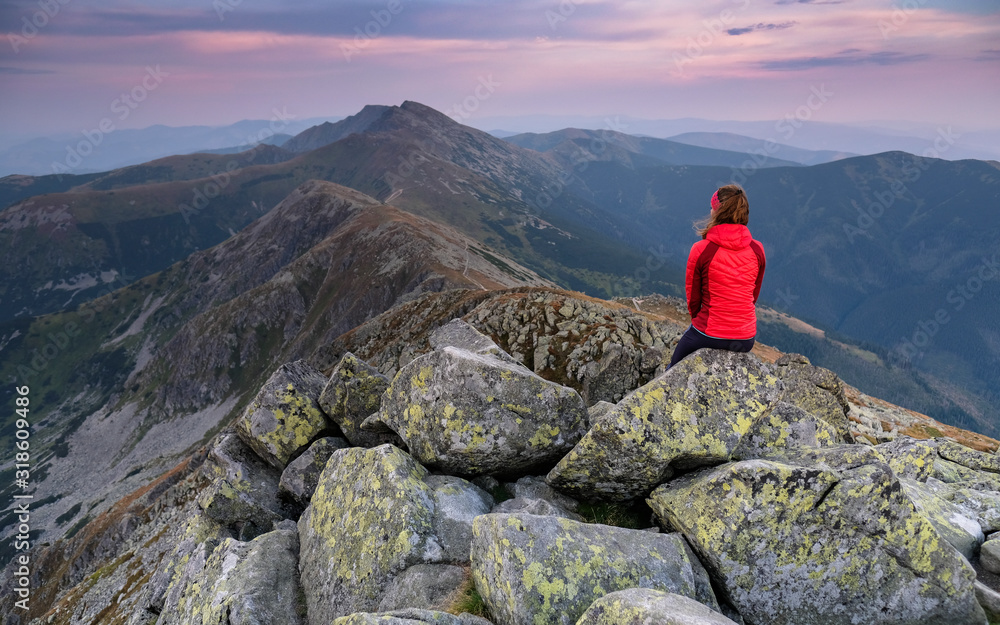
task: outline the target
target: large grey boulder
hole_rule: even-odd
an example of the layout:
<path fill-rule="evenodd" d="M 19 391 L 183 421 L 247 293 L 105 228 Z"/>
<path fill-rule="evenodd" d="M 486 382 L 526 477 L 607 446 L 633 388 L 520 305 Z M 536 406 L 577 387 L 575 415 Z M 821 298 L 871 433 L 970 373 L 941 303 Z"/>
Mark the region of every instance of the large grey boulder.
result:
<path fill-rule="evenodd" d="M 980 564 L 989 572 L 1000 575 L 1000 540 L 989 540 L 982 544 L 980 552 Z"/>
<path fill-rule="evenodd" d="M 298 541 L 294 523 L 288 520 L 283 527 L 257 537 L 252 542 L 241 542 L 226 538 L 210 555 L 197 576 L 191 577 L 180 591 L 178 600 L 161 613 L 157 623 L 161 625 L 186 625 L 194 622 L 233 625 L 269 625 L 278 623 L 296 625 L 302 622 L 298 606 L 299 588 L 297 571 Z"/>
<path fill-rule="evenodd" d="M 475 517 L 489 512 L 495 503 L 492 496 L 477 486 L 461 478 L 441 475 L 431 475 L 424 481 L 431 490 L 434 503 L 433 529 L 442 550 L 441 561 L 468 564 L 470 556 L 470 546 L 472 538 L 472 525 Z"/>
<path fill-rule="evenodd" d="M 442 609 L 447 599 L 466 582 L 466 570 L 459 566 L 444 564 L 418 564 L 408 568 L 387 587 L 378 607 L 378 612 L 387 612 L 403 609 Z"/>
<path fill-rule="evenodd" d="M 690 558 L 681 535 L 655 533 L 594 524 L 581 523 L 558 517 L 521 514 L 490 514 L 475 518 L 472 550 L 472 575 L 476 586 L 497 625 L 519 625 L 525 623 L 574 624 L 596 598 L 609 592 L 635 587 L 646 587 L 684 595 L 717 605 L 700 563 Z"/>
<path fill-rule="evenodd" d="M 756 420 L 734 449 L 731 455 L 733 460 L 743 460 L 779 456 L 789 449 L 800 448 L 819 448 L 832 446 L 841 443 L 841 437 L 836 428 L 810 413 L 794 405 L 781 400 L 773 406 L 771 410 Z"/>
<path fill-rule="evenodd" d="M 201 470 L 211 483 L 199 493 L 197 501 L 206 516 L 231 529 L 241 540 L 248 540 L 258 535 L 271 530 L 274 523 L 281 520 L 287 513 L 278 496 L 279 475 L 273 466 L 267 464 L 243 442 L 242 438 L 231 432 L 223 432 L 216 440 Z"/>
<path fill-rule="evenodd" d="M 445 612 L 417 609 L 406 609 L 381 613 L 358 613 L 336 619 L 332 625 L 493 625 L 485 619 L 467 614 L 456 616 Z"/>
<path fill-rule="evenodd" d="M 394 433 L 387 431 L 371 431 L 362 429 L 362 423 L 379 409 L 382 395 L 389 386 L 389 379 L 374 368 L 353 354 L 348 352 L 341 358 L 319 396 L 319 404 L 329 417 L 339 426 L 345 437 L 353 446 L 372 447 L 387 443 L 399 444 L 399 439 Z"/>
<path fill-rule="evenodd" d="M 648 502 L 661 519 L 684 534 L 716 582 L 747 622 L 778 625 L 919 624 L 981 625 L 986 620 L 973 592 L 974 572 L 966 560 L 918 513 L 887 465 L 878 462 L 837 470 L 822 464 L 799 466 L 763 460 L 751 460 L 703 470 L 662 486 L 652 493 Z"/>
<path fill-rule="evenodd" d="M 279 482 L 279 493 L 304 507 L 308 504 L 318 483 L 319 477 L 332 453 L 337 450 L 349 447 L 348 443 L 344 438 L 326 437 L 316 441 L 304 452 L 297 458 L 290 462 L 281 475 Z"/>
<path fill-rule="evenodd" d="M 317 401 L 326 381 L 323 375 L 302 360 L 283 365 L 271 375 L 237 422 L 237 431 L 246 443 L 263 459 L 280 471 L 285 468 L 289 460 L 302 451 L 322 433 L 331 427 Z"/>
<path fill-rule="evenodd" d="M 940 535 L 968 560 L 972 560 L 984 540 L 984 535 L 977 520 L 964 509 L 948 500 L 951 489 L 942 483 L 938 482 L 941 488 L 935 488 L 934 484 L 922 483 L 901 477 L 900 482 L 905 492 L 921 514 L 933 525 Z"/>
<path fill-rule="evenodd" d="M 508 362 L 518 364 L 520 363 L 504 351 L 490 338 L 462 319 L 453 319 L 448 323 L 434 330 L 428 338 L 431 347 L 436 350 L 441 350 L 447 347 L 453 347 L 484 355 L 491 355 Z"/>
<path fill-rule="evenodd" d="M 443 551 L 434 534 L 434 502 L 432 489 L 423 481 L 428 472 L 404 452 L 390 444 L 371 449 L 355 448 L 337 450 L 330 458 L 309 505 L 298 522 L 301 545 L 299 564 L 310 625 L 328 625 L 334 618 L 377 609 L 385 590 L 399 574 L 414 564 L 441 562 Z"/>
<path fill-rule="evenodd" d="M 399 371 L 385 395 L 376 419 L 398 433 L 419 462 L 446 472 L 467 475 L 527 473 L 531 468 L 553 464 L 579 440 L 585 430 L 587 414 L 583 401 L 576 391 L 547 381 L 521 366 L 493 356 L 450 347 L 445 347 L 415 359 Z"/>
<path fill-rule="evenodd" d="M 853 442 L 853 437 L 850 433 L 850 423 L 847 417 L 849 410 L 849 404 L 844 393 L 842 382 L 836 374 L 827 369 L 811 365 L 808 359 L 798 354 L 786 354 L 776 361 L 778 376 L 784 384 L 784 400 L 801 408 L 823 420 L 837 431 L 839 442 Z"/>
<path fill-rule="evenodd" d="M 227 529 L 203 514 L 195 514 L 189 518 L 174 548 L 162 561 L 150 578 L 145 610 L 150 613 L 173 615 L 178 612 L 180 603 L 186 590 L 200 578 L 211 555 L 222 542 L 233 537 Z"/>
<path fill-rule="evenodd" d="M 595 601 L 577 622 L 576 625 L 738 625 L 718 612 L 688 597 L 646 588 L 634 588 L 607 594 Z"/>
<path fill-rule="evenodd" d="M 631 393 L 616 405 L 613 411 L 598 422 L 547 476 L 547 483 L 577 498 L 622 501 L 645 495 L 672 476 L 676 471 L 726 462 L 756 419 L 767 412 L 783 392 L 781 383 L 775 375 L 773 366 L 766 365 L 751 354 L 706 349 L 697 351 L 654 380 Z"/>

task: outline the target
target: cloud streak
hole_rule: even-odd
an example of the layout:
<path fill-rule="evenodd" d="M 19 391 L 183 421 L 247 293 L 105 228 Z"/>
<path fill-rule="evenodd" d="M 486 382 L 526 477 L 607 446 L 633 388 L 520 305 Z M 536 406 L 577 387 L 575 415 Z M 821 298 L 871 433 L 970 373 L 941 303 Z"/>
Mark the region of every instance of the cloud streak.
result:
<path fill-rule="evenodd" d="M 782 30 L 790 28 L 798 24 L 796 21 L 787 21 L 789 22 L 777 23 L 758 23 L 758 24 L 746 27 L 733 28 L 726 30 L 727 34 L 734 36 L 737 36 L 750 33 L 757 31 L 767 31 Z"/>
<path fill-rule="evenodd" d="M 770 71 L 797 71 L 831 67 L 850 67 L 870 65 L 881 66 L 888 66 L 915 63 L 926 60 L 931 58 L 929 54 L 907 54 L 889 51 L 871 52 L 863 52 L 859 50 L 845 50 L 835 55 L 826 57 L 805 57 L 765 61 L 760 64 L 761 68 Z"/>

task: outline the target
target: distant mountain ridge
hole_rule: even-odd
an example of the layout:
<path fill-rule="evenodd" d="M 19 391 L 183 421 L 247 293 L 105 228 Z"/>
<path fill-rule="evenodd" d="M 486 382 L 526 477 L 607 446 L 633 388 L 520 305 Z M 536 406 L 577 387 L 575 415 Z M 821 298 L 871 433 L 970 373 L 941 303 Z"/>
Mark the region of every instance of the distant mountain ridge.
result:
<path fill-rule="evenodd" d="M 853 153 L 828 150 L 807 150 L 782 144 L 776 141 L 765 141 L 731 133 L 690 132 L 670 137 L 671 141 L 708 148 L 721 149 L 752 154 L 781 157 L 790 161 L 804 165 L 814 165 L 859 155 Z"/>

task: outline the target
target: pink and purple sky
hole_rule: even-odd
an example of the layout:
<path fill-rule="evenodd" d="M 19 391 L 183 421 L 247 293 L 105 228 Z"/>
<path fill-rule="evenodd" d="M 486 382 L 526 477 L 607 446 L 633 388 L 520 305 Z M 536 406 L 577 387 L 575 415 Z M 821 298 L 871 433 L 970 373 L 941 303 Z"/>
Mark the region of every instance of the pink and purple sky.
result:
<path fill-rule="evenodd" d="M 160 2 L 99 0 L 13 0 L 0 3 L 0 134 L 26 136 L 80 131 L 110 116 L 122 127 L 231 123 L 243 119 L 267 119 L 275 108 L 299 118 L 353 115 L 365 104 L 396 104 L 413 99 L 446 112 L 463 105 L 470 119 L 525 115 L 623 115 L 653 119 L 691 117 L 734 120 L 770 120 L 813 103 L 816 120 L 851 123 L 872 120 L 902 120 L 976 128 L 1000 128 L 1000 3 L 995 0 L 758 0 L 681 1 L 539 0 L 383 0 L 335 2 L 259 0 L 165 0 Z M 821 103 L 812 94 L 815 88 L 834 94 Z M 119 119 L 124 101 L 130 106 L 127 119 Z M 142 102 L 121 100 L 131 93 Z"/>

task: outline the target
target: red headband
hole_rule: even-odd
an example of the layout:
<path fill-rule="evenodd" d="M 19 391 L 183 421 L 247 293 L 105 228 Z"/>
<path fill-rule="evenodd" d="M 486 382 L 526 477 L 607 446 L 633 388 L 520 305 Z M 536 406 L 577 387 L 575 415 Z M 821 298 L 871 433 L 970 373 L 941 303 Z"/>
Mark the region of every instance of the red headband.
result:
<path fill-rule="evenodd" d="M 711 199 L 711 210 L 714 211 L 718 209 L 720 204 L 718 197 L 718 190 L 713 195 Z"/>

